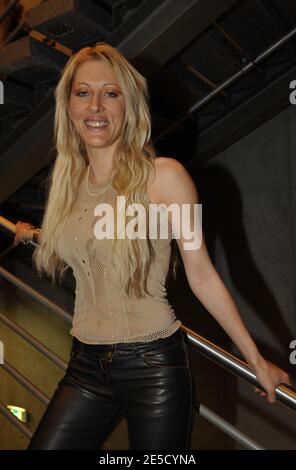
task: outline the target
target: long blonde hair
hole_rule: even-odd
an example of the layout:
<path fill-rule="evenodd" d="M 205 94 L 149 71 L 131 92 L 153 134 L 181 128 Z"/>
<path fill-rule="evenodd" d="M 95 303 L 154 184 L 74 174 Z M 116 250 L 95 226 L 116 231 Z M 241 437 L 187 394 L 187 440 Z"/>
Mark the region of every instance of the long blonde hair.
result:
<path fill-rule="evenodd" d="M 58 254 L 57 242 L 63 230 L 64 224 L 71 213 L 77 197 L 76 189 L 79 185 L 85 168 L 89 164 L 85 145 L 68 114 L 68 105 L 73 81 L 78 65 L 87 60 L 107 60 L 110 65 L 125 98 L 125 112 L 122 131 L 119 141 L 117 157 L 114 162 L 114 170 L 113 187 L 121 194 L 125 196 L 127 205 L 136 203 L 143 204 L 148 215 L 148 201 L 145 195 L 146 186 L 151 171 L 155 171 L 154 167 L 155 151 L 151 142 L 151 122 L 148 101 L 148 92 L 146 80 L 125 58 L 119 51 L 106 43 L 98 42 L 95 46 L 83 48 L 72 56 L 67 63 L 55 91 L 56 105 L 54 127 L 54 137 L 57 154 L 49 179 L 48 194 L 42 226 L 42 237 L 33 254 L 33 260 L 38 274 L 46 273 L 55 282 L 57 274 L 60 282 L 68 265 Z M 116 240 L 116 246 L 117 266 L 122 282 L 125 282 L 125 290 L 129 297 L 134 296 L 138 298 L 144 297 L 147 291 L 147 277 L 155 256 L 153 245 L 148 235 L 145 240 L 133 239 Z M 175 275 L 176 270 L 176 260 L 169 264 Z"/>

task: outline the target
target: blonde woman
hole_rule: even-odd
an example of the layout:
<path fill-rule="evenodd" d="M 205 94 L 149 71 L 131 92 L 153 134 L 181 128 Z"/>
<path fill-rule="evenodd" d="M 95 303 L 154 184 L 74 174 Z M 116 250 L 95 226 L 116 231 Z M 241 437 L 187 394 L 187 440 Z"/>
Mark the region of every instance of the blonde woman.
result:
<path fill-rule="evenodd" d="M 179 209 L 183 203 L 190 206 L 189 222 L 192 223 L 198 198 L 194 183 L 182 164 L 173 158 L 156 157 L 150 138 L 150 121 L 146 81 L 116 49 L 104 43 L 98 43 L 93 47 L 83 48 L 71 57 L 66 65 L 56 90 L 55 138 L 57 155 L 53 168 L 41 233 L 29 224 L 18 222 L 15 243 L 35 237 L 39 241 L 32 257 L 38 273 L 61 279 L 65 270 L 71 266 L 76 279 L 75 304 L 72 329 L 73 341 L 70 362 L 32 438 L 28 449 L 99 449 L 118 419 L 126 417 L 131 449 L 163 450 L 168 449 L 189 449 L 195 396 L 185 338 L 180 328 L 181 324 L 167 300 L 165 285 L 168 272 L 175 271 L 176 259 L 171 263 L 171 242 L 178 229 L 171 212 L 167 211 L 169 227 L 167 236 L 152 238 L 148 230 L 150 203 L 161 204 L 167 208 L 172 204 Z M 232 298 L 211 262 L 204 242 L 196 249 L 185 249 L 185 237 L 180 230 L 177 242 L 184 264 L 189 284 L 193 292 L 229 335 L 245 357 L 266 392 L 261 392 L 269 402 L 275 402 L 275 387 L 281 383 L 290 383 L 286 373 L 262 357 L 244 325 Z M 99 222 L 99 208 L 113 208 L 113 229 L 118 227 L 118 199 L 125 197 L 126 205 L 138 204 L 145 209 L 145 217 L 140 220 L 145 226 L 146 237 L 120 237 L 120 231 L 113 230 L 113 237 L 105 238 L 98 236 L 103 229 Z"/>

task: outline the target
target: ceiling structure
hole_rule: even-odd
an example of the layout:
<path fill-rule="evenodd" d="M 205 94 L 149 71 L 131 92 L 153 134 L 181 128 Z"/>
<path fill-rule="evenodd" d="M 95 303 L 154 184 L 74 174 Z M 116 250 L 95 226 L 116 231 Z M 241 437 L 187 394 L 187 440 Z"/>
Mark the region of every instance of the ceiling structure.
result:
<path fill-rule="evenodd" d="M 40 224 L 44 209 L 45 182 L 55 157 L 53 138 L 54 97 L 53 92 L 63 67 L 71 55 L 82 47 L 104 41 L 120 49 L 148 80 L 153 128 L 153 140 L 159 154 L 169 154 L 189 165 L 199 166 L 289 105 L 290 83 L 296 76 L 296 2 L 292 0 L 55 0 L 44 0 L 40 5 L 28 11 L 0 49 L 0 79 L 4 85 L 4 104 L 0 104 L 0 194 L 1 214 L 11 220 L 29 220 L 36 225 Z"/>

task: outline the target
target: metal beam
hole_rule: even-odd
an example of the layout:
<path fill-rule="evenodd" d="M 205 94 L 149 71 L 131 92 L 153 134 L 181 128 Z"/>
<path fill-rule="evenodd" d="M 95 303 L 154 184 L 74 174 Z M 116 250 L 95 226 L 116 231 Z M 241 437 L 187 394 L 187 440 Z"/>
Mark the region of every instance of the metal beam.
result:
<path fill-rule="evenodd" d="M 205 29 L 218 17 L 239 0 L 211 0 L 210 9 L 208 0 L 148 0 L 129 18 L 108 38 L 108 42 L 123 52 L 129 60 L 133 60 L 135 64 L 144 74 L 149 75 L 170 59 L 195 37 Z M 54 103 L 50 96 L 42 102 L 22 124 L 12 131 L 5 143 L 0 146 L 0 203 L 6 199 L 50 161 L 49 150 L 52 146 L 52 138 Z"/>
<path fill-rule="evenodd" d="M 255 59 L 249 62 L 231 76 L 225 80 L 212 91 L 200 99 L 193 105 L 190 108 L 181 118 L 172 124 L 153 140 L 156 142 L 167 135 L 187 120 L 191 116 L 196 113 L 213 98 L 236 82 L 267 58 L 290 40 L 296 36 L 296 28 L 294 28 L 274 43 L 263 52 Z M 289 84 L 284 92 L 284 97 L 289 88 Z M 203 153 L 199 145 L 199 156 Z M 282 72 L 282 77 L 286 75 L 283 70 Z M 256 106 L 258 109 L 258 105 L 256 102 L 255 112 L 257 111 Z M 217 137 L 217 135 L 213 135 L 214 141 Z M 197 160 L 196 156 L 191 162 Z M 273 84 L 276 79 L 271 79 Z M 281 111 L 277 106 L 277 112 Z M 265 82 L 264 86 L 269 86 Z M 231 133 L 233 128 L 231 128 L 229 132 Z M 269 103 L 267 100 L 266 107 Z M 258 126 L 258 122 L 254 123 Z M 216 149 L 216 153 L 220 150 Z M 227 145 L 230 145 L 229 140 Z M 290 70 L 291 64 L 289 67 L 289 72 Z"/>
<path fill-rule="evenodd" d="M 203 31 L 215 20 L 231 7 L 236 4 L 238 0 L 211 0 L 210 5 L 208 0 L 149 0 L 140 8 L 120 27 L 113 33 L 110 43 L 114 45 L 118 44 L 119 49 L 126 55 L 145 76 L 150 76 L 173 57 Z"/>
<path fill-rule="evenodd" d="M 296 73 L 296 61 L 293 61 L 293 66 L 280 77 L 266 85 L 262 89 L 240 105 L 203 131 L 198 135 L 198 156 L 194 159 L 198 166 L 202 165 L 211 158 L 219 153 L 277 114 L 291 105 L 289 100 L 289 96 L 292 91 L 289 86 L 291 81 L 295 79 Z M 192 159 L 187 163 L 193 163 Z"/>

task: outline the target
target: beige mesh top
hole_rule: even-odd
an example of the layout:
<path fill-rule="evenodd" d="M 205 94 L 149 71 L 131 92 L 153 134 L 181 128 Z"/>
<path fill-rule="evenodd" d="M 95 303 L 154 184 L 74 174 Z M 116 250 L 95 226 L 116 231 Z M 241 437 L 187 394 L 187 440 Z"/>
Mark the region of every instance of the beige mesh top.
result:
<path fill-rule="evenodd" d="M 75 303 L 72 327 L 70 333 L 81 341 L 90 344 L 108 344 L 124 342 L 146 342 L 169 336 L 179 328 L 182 323 L 177 318 L 167 299 L 165 282 L 169 266 L 172 233 L 170 228 L 168 239 L 157 237 L 153 242 L 155 253 L 155 263 L 151 265 L 147 286 L 152 295 L 147 295 L 141 299 L 129 299 L 110 260 L 112 256 L 112 240 L 98 240 L 94 234 L 94 226 L 98 219 L 94 214 L 95 207 L 100 203 L 115 203 L 117 192 L 110 182 L 106 182 L 100 185 L 88 181 L 88 187 L 91 193 L 100 192 L 96 197 L 88 194 L 86 184 L 86 169 L 78 190 L 78 195 L 74 210 L 66 221 L 62 235 L 58 243 L 58 250 L 61 257 L 72 269 L 76 280 Z"/>

